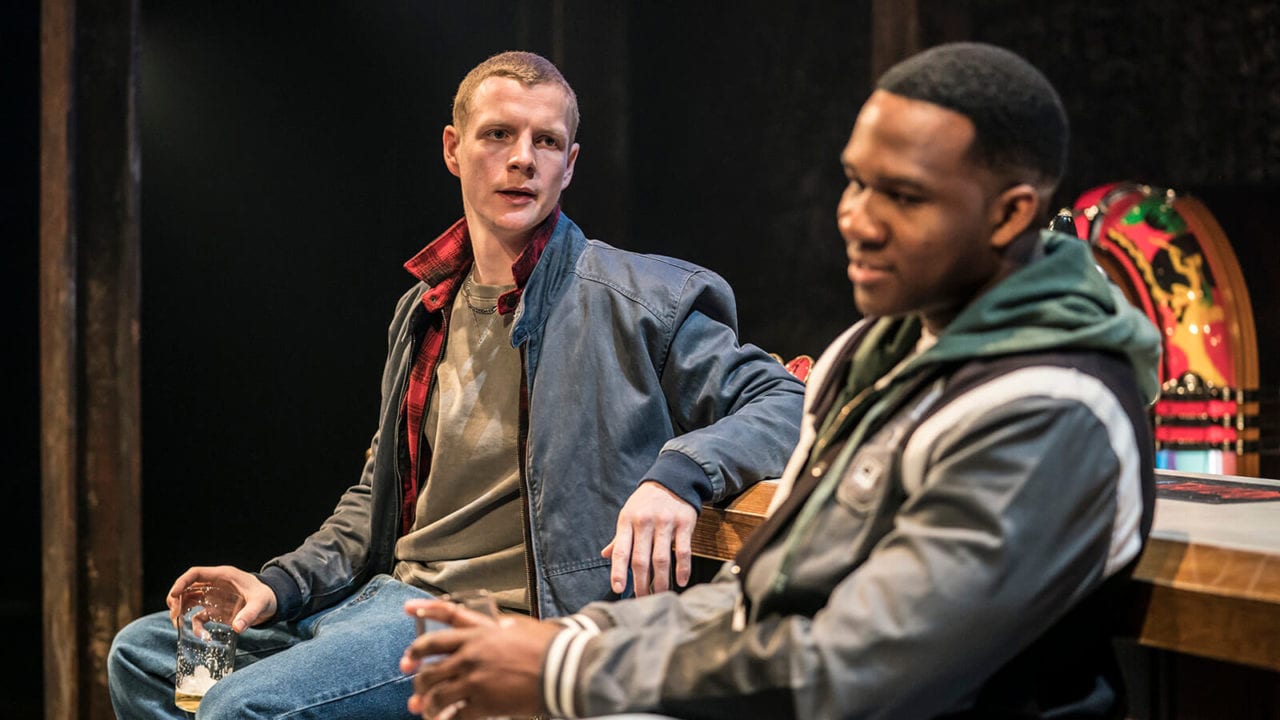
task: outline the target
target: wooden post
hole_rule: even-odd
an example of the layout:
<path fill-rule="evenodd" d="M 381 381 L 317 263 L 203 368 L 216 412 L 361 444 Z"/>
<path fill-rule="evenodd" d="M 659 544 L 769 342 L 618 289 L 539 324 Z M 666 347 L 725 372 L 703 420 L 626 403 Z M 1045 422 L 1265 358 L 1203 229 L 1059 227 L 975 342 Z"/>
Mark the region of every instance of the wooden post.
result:
<path fill-rule="evenodd" d="M 920 10 L 920 0 L 872 0 L 871 11 L 871 77 L 873 83 L 894 64 L 922 49 Z"/>
<path fill-rule="evenodd" d="M 924 49 L 940 43 L 966 40 L 971 37 L 971 28 L 969 0 L 871 0 L 871 77 L 873 83 L 894 64 Z"/>
<path fill-rule="evenodd" d="M 106 659 L 112 638 L 141 608 L 139 329 L 139 161 L 137 109 L 138 79 L 138 0 L 112 0 L 78 3 L 74 0 L 43 0 L 41 13 L 40 345 L 45 707 L 46 718 L 112 718 L 106 683 Z"/>

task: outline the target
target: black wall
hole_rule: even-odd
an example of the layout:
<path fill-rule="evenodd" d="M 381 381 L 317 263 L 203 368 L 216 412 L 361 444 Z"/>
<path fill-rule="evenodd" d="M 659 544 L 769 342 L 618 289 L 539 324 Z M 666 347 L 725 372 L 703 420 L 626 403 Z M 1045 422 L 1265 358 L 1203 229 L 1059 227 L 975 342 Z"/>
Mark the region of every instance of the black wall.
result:
<path fill-rule="evenodd" d="M 325 517 L 343 489 L 355 481 L 376 415 L 378 383 L 391 305 L 410 281 L 399 265 L 461 213 L 457 185 L 440 161 L 440 134 L 456 84 L 468 68 L 494 52 L 519 46 L 555 59 L 580 94 L 582 156 L 564 208 L 589 234 L 629 249 L 681 256 L 721 272 L 738 292 L 742 337 L 786 356 L 816 352 L 854 317 L 833 213 L 842 182 L 837 157 L 868 86 L 870 0 L 609 3 L 573 0 L 328 3 L 143 1 L 142 127 L 144 604 L 153 611 L 176 573 L 194 563 L 231 563 L 251 568 L 296 544 Z M 966 11 L 972 36 L 1013 47 L 1040 65 L 1061 90 L 1075 128 L 1072 165 L 1061 202 L 1100 182 L 1130 178 L 1199 194 L 1224 226 L 1241 260 L 1257 314 L 1264 384 L 1280 385 L 1280 313 L 1275 313 L 1280 275 L 1269 211 L 1280 197 L 1280 28 L 1275 3 L 1244 0 L 1025 3 L 1012 0 L 955 0 Z M 2 232 L 13 241 L 0 268 L 17 339 L 6 347 L 9 461 L 3 482 L 12 521 L 0 525 L 0 545 L 14 551 L 0 602 L 3 618 L 23 639 L 0 647 L 25 649 L 0 696 L 0 718 L 39 715 L 39 546 L 36 240 L 38 2 L 19 0 L 0 10 L 0 78 L 5 84 Z M 223 494 L 228 512 L 216 522 L 183 516 L 182 492 L 191 486 Z M 1280 477 L 1274 458 L 1263 474 Z"/>
<path fill-rule="evenodd" d="M 5 337 L 0 355 L 0 369 L 4 374 L 0 389 L 3 412 L 3 468 L 0 472 L 0 497 L 4 497 L 4 522 L 0 524 L 0 547 L 5 549 L 4 577 L 0 584 L 0 622 L 13 636 L 0 644 L 0 667 L 5 668 L 0 683 L 0 718 L 38 717 L 42 683 L 41 657 L 39 417 L 37 275 L 38 267 L 38 232 L 39 34 L 38 3 L 20 2 L 0 10 L 0 184 L 0 240 L 4 241 L 0 270 L 0 295 L 5 321 Z"/>
<path fill-rule="evenodd" d="M 815 353 L 854 318 L 833 211 L 842 181 L 836 158 L 866 87 L 866 2 L 796 9 L 761 1 L 723 10 L 567 3 L 569 14 L 513 12 L 505 4 L 385 2 L 367 6 L 236 3 L 209 6 L 156 1 L 144 7 L 142 131 L 143 155 L 144 598 L 154 609 L 176 575 L 189 564 L 228 563 L 253 568 L 272 555 L 292 548 L 328 514 L 341 491 L 356 479 L 376 416 L 386 323 L 396 299 L 411 283 L 400 264 L 461 214 L 459 190 L 440 159 L 440 137 L 457 83 L 468 68 L 496 51 L 523 46 L 556 58 L 580 96 L 582 153 L 563 207 L 589 234 L 630 249 L 682 256 L 721 272 L 739 292 L 743 338 L 784 355 Z M 216 524 L 182 515 L 182 494 L 192 485 L 225 495 L 229 513 Z M 565 32 L 538 34 L 534 26 L 548 18 Z"/>

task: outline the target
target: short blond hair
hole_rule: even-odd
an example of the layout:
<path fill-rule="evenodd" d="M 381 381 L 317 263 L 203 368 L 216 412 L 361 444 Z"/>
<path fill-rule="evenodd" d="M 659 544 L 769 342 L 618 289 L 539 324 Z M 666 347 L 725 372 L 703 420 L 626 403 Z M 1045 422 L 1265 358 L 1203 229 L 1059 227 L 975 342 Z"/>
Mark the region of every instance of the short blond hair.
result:
<path fill-rule="evenodd" d="M 452 121 L 455 127 L 462 129 L 469 118 L 472 100 L 477 89 L 484 80 L 496 76 L 514 79 L 526 86 L 532 86 L 545 83 L 552 83 L 564 88 L 567 100 L 569 143 L 574 141 L 580 118 L 576 94 L 555 65 L 541 56 L 531 52 L 509 51 L 492 56 L 472 69 L 460 83 L 453 102 Z"/>

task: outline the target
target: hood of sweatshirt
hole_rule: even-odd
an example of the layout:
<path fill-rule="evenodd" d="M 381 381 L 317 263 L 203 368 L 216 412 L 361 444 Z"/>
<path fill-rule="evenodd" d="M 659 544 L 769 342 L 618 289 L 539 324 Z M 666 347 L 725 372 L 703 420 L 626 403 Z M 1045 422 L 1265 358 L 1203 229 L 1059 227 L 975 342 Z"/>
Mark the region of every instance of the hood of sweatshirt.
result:
<path fill-rule="evenodd" d="M 1149 404 L 1158 397 L 1161 338 L 1157 329 L 1142 312 L 1132 306 L 1096 264 L 1086 243 L 1059 233 L 1041 231 L 1028 262 L 969 304 L 941 333 L 936 344 L 917 359 L 923 363 L 1055 349 L 1084 349 L 1111 352 L 1126 356 L 1135 371 L 1144 398 Z"/>
<path fill-rule="evenodd" d="M 1026 239 L 1032 244 L 1027 262 L 967 305 L 938 336 L 935 344 L 904 367 L 896 379 L 904 379 L 929 366 L 949 362 L 1049 350 L 1084 349 L 1117 353 L 1126 356 L 1135 370 L 1144 400 L 1154 402 L 1159 392 L 1158 370 L 1161 348 L 1160 333 L 1142 313 L 1131 305 L 1094 262 L 1087 243 L 1049 230 Z M 875 331 L 891 341 L 885 362 L 911 345 L 919 334 L 918 317 L 877 319 Z"/>

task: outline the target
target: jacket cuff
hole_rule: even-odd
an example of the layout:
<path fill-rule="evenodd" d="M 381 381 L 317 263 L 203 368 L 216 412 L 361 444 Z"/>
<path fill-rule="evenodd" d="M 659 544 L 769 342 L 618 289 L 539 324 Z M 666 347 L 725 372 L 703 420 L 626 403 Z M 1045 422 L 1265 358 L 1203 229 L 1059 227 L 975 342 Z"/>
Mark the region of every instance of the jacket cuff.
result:
<path fill-rule="evenodd" d="M 609 603 L 597 602 L 587 606 L 572 616 L 567 616 L 586 629 L 601 632 L 608 630 L 616 625 L 616 620 L 603 608 Z"/>
<path fill-rule="evenodd" d="M 544 658 L 542 671 L 543 685 L 543 700 L 551 715 L 558 718 L 579 718 L 575 695 L 577 678 L 584 651 L 588 643 L 600 633 L 588 620 L 589 627 L 580 627 L 582 616 L 571 616 L 557 621 L 566 627 L 553 638 Z"/>
<path fill-rule="evenodd" d="M 645 478 L 659 483 L 688 503 L 700 512 L 702 504 L 709 501 L 715 496 L 711 481 L 698 463 L 682 453 L 674 450 L 665 450 L 660 453 Z"/>
<path fill-rule="evenodd" d="M 580 612 L 573 615 L 551 619 L 550 621 L 572 630 L 584 631 L 593 635 L 597 635 L 610 626 L 598 621 L 597 618 L 608 619 L 598 615 L 585 612 Z"/>
<path fill-rule="evenodd" d="M 274 620 L 292 620 L 301 608 L 302 602 L 302 595 L 299 587 L 295 580 L 283 569 L 277 566 L 272 565 L 265 567 L 261 572 L 253 574 L 271 589 L 276 599 L 276 610 Z"/>

